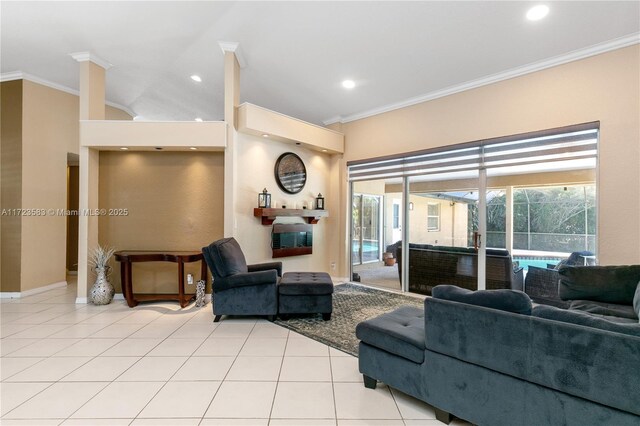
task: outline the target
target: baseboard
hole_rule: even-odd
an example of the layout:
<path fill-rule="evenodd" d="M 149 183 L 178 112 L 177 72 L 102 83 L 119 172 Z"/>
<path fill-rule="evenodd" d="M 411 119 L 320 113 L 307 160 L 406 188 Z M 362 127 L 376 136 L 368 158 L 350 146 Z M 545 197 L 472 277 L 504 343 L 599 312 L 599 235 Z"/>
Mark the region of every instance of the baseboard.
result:
<path fill-rule="evenodd" d="M 27 290 L 22 292 L 0 292 L 0 298 L 4 299 L 5 298 L 21 298 L 37 294 L 48 291 L 53 289 L 67 286 L 67 281 L 61 281 L 59 282 L 53 283 L 45 286 Z"/>
<path fill-rule="evenodd" d="M 76 304 L 87 304 L 88 302 L 88 301 L 87 297 L 77 297 L 75 301 Z"/>
<path fill-rule="evenodd" d="M 115 293 L 113 300 L 125 300 L 124 295 L 121 293 Z"/>
<path fill-rule="evenodd" d="M 0 299 L 12 299 L 16 298 L 16 299 L 21 297 L 21 293 L 19 292 L 0 292 Z"/>

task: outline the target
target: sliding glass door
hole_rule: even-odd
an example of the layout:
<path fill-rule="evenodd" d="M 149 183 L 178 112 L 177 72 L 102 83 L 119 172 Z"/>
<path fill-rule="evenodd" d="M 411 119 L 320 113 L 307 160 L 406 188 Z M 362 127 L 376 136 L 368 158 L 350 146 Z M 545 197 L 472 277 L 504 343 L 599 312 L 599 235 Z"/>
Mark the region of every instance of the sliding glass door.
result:
<path fill-rule="evenodd" d="M 551 267 L 572 254 L 579 255 L 586 265 L 596 263 L 596 176 L 598 123 L 587 123 L 563 128 L 485 140 L 402 155 L 348 164 L 353 197 L 352 234 L 353 239 L 352 256 L 353 264 L 365 262 L 367 241 L 374 242 L 374 235 L 385 235 L 386 240 L 400 237 L 400 241 L 385 244 L 386 256 L 394 254 L 403 290 L 426 294 L 436 285 L 449 284 L 471 289 L 490 289 L 509 288 L 522 290 L 528 265 Z M 376 214 L 390 218 L 386 229 L 374 233 L 365 225 L 372 224 L 372 213 L 365 213 L 364 189 L 380 181 Z M 372 251 L 370 260 L 379 259 L 380 251 Z"/>
<path fill-rule="evenodd" d="M 382 223 L 382 214 L 381 210 L 382 202 L 382 196 L 377 195 L 359 194 L 354 194 L 352 198 L 352 264 L 360 264 L 379 261 L 381 258 L 382 249 L 381 245 Z"/>

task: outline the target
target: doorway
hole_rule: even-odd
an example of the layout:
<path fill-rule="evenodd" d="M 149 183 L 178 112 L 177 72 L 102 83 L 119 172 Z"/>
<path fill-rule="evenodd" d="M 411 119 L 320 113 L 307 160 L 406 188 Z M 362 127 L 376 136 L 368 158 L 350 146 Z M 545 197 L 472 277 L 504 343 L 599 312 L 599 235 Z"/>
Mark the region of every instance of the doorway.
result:
<path fill-rule="evenodd" d="M 78 266 L 78 214 L 66 214 L 66 268 L 67 274 L 76 275 Z M 77 212 L 79 208 L 79 156 L 76 154 L 68 153 L 67 158 L 67 204 L 66 209 L 70 212 Z"/>

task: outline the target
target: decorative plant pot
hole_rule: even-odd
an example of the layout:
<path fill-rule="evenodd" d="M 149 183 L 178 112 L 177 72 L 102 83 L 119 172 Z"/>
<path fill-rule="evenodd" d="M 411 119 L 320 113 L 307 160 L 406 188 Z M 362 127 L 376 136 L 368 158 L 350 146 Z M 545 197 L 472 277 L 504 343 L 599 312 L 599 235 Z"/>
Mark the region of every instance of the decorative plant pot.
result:
<path fill-rule="evenodd" d="M 107 277 L 110 267 L 106 266 L 104 267 L 96 267 L 95 269 L 97 276 L 96 280 L 90 292 L 92 302 L 97 305 L 105 305 L 111 303 L 115 293 L 115 290 L 111 283 L 108 281 Z"/>
<path fill-rule="evenodd" d="M 396 259 L 392 257 L 388 257 L 390 258 L 385 258 L 384 261 L 385 266 L 394 266 L 396 262 Z"/>

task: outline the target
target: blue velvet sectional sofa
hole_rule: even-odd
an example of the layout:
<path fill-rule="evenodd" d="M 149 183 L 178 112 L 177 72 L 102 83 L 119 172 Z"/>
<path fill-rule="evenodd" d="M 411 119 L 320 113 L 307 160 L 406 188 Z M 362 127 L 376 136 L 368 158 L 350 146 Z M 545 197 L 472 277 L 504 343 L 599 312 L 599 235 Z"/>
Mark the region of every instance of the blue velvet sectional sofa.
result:
<path fill-rule="evenodd" d="M 547 306 L 534 306 L 524 292 L 509 290 L 472 291 L 449 285 L 434 287 L 432 297 L 425 300 L 423 309 L 407 306 L 359 324 L 356 333 L 360 340 L 359 365 L 366 387 L 374 388 L 379 381 L 435 406 L 437 418 L 447 424 L 452 415 L 479 425 L 617 425 L 640 425 L 640 325 L 637 315 L 640 303 L 640 269 L 611 271 L 608 267 L 604 267 L 602 276 L 626 276 L 626 287 L 609 293 L 614 298 L 636 296 L 636 318 L 616 319 L 615 315 L 596 314 Z M 584 296 L 590 291 L 574 285 L 571 290 Z M 616 303 L 600 302 L 600 310 L 604 305 Z M 583 278 L 590 274 L 578 273 Z"/>

